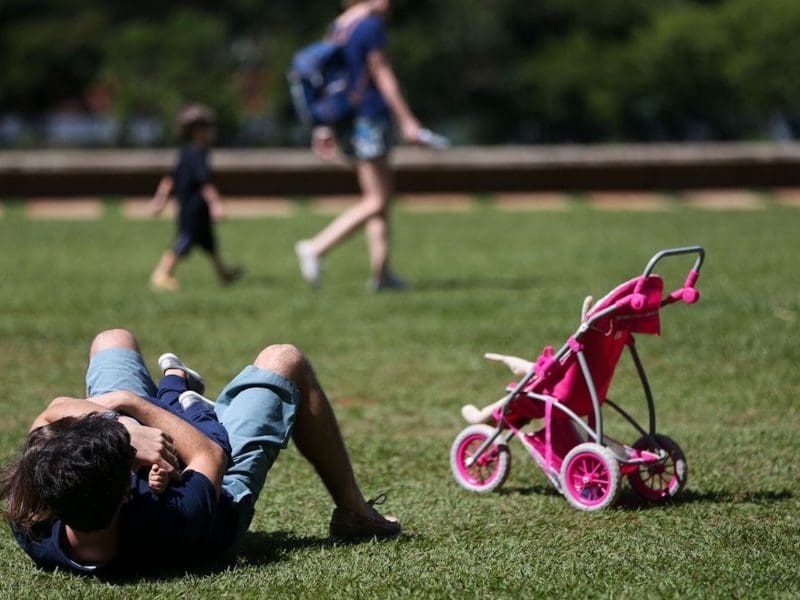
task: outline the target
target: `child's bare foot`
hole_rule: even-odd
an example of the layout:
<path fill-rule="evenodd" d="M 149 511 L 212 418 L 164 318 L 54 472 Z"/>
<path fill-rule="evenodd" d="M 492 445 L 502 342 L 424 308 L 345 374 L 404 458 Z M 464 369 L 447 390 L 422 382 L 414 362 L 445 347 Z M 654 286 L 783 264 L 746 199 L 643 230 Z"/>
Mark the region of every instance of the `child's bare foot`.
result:
<path fill-rule="evenodd" d="M 154 290 L 165 291 L 178 291 L 180 288 L 179 282 L 172 275 L 158 271 L 154 271 L 151 276 L 150 281 L 150 285 Z"/>

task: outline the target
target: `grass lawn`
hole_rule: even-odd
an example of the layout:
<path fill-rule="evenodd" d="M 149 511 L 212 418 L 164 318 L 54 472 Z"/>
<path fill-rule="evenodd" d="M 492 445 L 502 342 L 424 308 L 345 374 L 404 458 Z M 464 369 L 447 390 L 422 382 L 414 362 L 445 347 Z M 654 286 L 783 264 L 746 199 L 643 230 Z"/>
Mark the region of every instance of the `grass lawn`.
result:
<path fill-rule="evenodd" d="M 292 341 L 308 352 L 335 406 L 363 489 L 370 495 L 388 492 L 387 511 L 401 517 L 408 534 L 398 541 L 334 548 L 326 540 L 331 503 L 312 471 L 292 447 L 281 456 L 260 499 L 255 520 L 231 565 L 114 584 L 37 571 L 4 527 L 0 530 L 0 598 L 45 597 L 495 597 L 797 597 L 800 592 L 800 502 L 797 453 L 800 448 L 800 275 L 800 210 L 773 206 L 754 212 L 708 212 L 678 206 L 661 213 L 603 212 L 578 204 L 563 212 L 505 213 L 481 202 L 472 212 L 448 214 L 395 213 L 396 270 L 416 283 L 414 291 L 376 296 L 365 290 L 366 264 L 363 238 L 354 239 L 328 257 L 324 289 L 312 292 L 300 279 L 292 250 L 293 242 L 316 231 L 328 219 L 305 211 L 291 218 L 228 221 L 218 228 L 224 254 L 247 267 L 248 277 L 231 289 L 218 286 L 205 259 L 195 255 L 177 271 L 185 290 L 173 295 L 155 294 L 146 285 L 149 272 L 172 233 L 171 222 L 127 221 L 110 205 L 101 222 L 31 221 L 11 202 L 0 220 L 0 456 L 9 460 L 23 440 L 27 425 L 52 396 L 81 394 L 88 342 L 97 330 L 120 325 L 136 331 L 152 369 L 158 353 L 172 349 L 203 373 L 213 394 L 268 343 Z M 668 507 L 648 507 L 626 489 L 618 507 L 600 514 L 579 514 L 554 492 L 530 458 L 515 444 L 511 477 L 501 492 L 483 496 L 459 489 L 448 472 L 449 445 L 462 427 L 460 405 L 494 401 L 511 378 L 504 368 L 481 358 L 486 350 L 535 357 L 545 344 L 560 345 L 576 326 L 583 296 L 599 295 L 640 272 L 649 257 L 662 247 L 703 244 L 709 254 L 699 284 L 702 300 L 694 306 L 674 305 L 664 311 L 662 338 L 639 337 L 639 346 L 655 395 L 661 431 L 676 439 L 686 453 L 689 471 L 688 489 Z M 644 403 L 632 367 L 624 360 L 609 394 L 639 416 Z M 664 262 L 666 284 L 680 285 L 691 260 Z M 636 438 L 618 423 L 609 425 L 629 442 Z"/>

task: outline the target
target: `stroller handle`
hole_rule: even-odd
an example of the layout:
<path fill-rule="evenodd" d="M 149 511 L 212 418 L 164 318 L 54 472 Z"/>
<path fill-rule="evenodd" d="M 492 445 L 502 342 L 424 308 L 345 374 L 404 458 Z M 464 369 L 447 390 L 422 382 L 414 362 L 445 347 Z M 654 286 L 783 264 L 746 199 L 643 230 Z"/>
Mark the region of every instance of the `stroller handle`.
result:
<path fill-rule="evenodd" d="M 655 254 L 650 260 L 644 270 L 643 276 L 649 276 L 654 269 L 656 264 L 662 259 L 666 257 L 690 254 L 697 254 L 697 258 L 692 269 L 695 272 L 699 273 L 705 258 L 705 250 L 700 246 L 688 246 L 679 248 L 665 249 Z"/>
<path fill-rule="evenodd" d="M 705 250 L 700 246 L 689 246 L 679 248 L 665 249 L 655 254 L 648 263 L 643 273 L 643 277 L 649 276 L 654 269 L 656 264 L 663 258 L 673 256 L 692 254 L 696 254 L 697 257 L 692 268 L 689 272 L 682 288 L 677 289 L 666 296 L 661 304 L 662 306 L 676 302 L 681 300 L 687 304 L 693 304 L 699 300 L 699 291 L 695 289 L 695 284 L 698 278 L 705 256 Z"/>

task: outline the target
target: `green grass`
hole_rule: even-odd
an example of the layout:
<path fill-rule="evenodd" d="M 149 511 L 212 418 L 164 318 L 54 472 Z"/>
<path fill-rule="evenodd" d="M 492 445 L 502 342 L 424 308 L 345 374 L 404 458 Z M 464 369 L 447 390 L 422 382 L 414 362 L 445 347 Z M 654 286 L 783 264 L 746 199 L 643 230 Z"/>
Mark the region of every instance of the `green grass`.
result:
<path fill-rule="evenodd" d="M 678 207 L 664 214 L 603 213 L 578 205 L 563 213 L 505 214 L 485 204 L 467 214 L 418 215 L 397 211 L 394 226 L 397 269 L 417 283 L 416 291 L 376 296 L 367 292 L 364 241 L 358 237 L 329 256 L 324 289 L 314 292 L 301 283 L 291 248 L 295 240 L 316 231 L 327 219 L 304 212 L 295 218 L 226 222 L 219 229 L 224 254 L 248 267 L 248 277 L 230 289 L 218 287 L 204 258 L 196 256 L 178 270 L 185 291 L 161 296 L 147 289 L 147 275 L 172 233 L 170 222 L 128 222 L 111 210 L 100 223 L 28 222 L 19 207 L 7 204 L 0 231 L 0 459 L 12 458 L 30 421 L 52 396 L 81 393 L 88 341 L 100 329 L 120 325 L 136 331 L 151 365 L 159 352 L 173 349 L 204 373 L 213 393 L 268 343 L 291 341 L 308 352 L 336 408 L 361 483 L 367 494 L 389 493 L 386 509 L 402 518 L 408 535 L 396 542 L 333 548 L 324 541 L 331 503 L 311 470 L 293 447 L 282 455 L 270 476 L 253 524 L 232 566 L 115 585 L 37 571 L 3 527 L 0 533 L 0 597 L 411 597 L 796 597 L 800 590 L 799 416 L 800 211 L 775 207 L 752 213 L 709 213 Z M 688 489 L 669 507 L 648 507 L 626 492 L 618 509 L 591 515 L 578 513 L 553 491 L 532 461 L 516 446 L 510 479 L 501 493 L 480 496 L 459 489 L 448 472 L 448 446 L 461 428 L 460 405 L 494 401 L 511 376 L 481 356 L 487 350 L 535 357 L 545 344 L 560 345 L 574 329 L 584 294 L 599 295 L 640 271 L 654 250 L 693 243 L 704 244 L 709 255 L 700 281 L 701 303 L 664 310 L 662 338 L 640 337 L 639 346 L 655 392 L 661 430 L 682 444 L 690 471 Z M 640 415 L 641 396 L 632 368 L 623 362 L 611 395 Z M 677 261 L 658 270 L 678 286 L 689 261 Z"/>

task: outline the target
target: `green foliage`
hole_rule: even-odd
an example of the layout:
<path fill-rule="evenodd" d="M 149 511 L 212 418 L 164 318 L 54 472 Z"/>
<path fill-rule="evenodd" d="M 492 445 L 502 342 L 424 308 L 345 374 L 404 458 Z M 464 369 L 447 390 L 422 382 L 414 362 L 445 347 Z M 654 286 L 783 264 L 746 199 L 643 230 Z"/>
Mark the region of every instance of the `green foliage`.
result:
<path fill-rule="evenodd" d="M 800 74 L 794 67 L 800 60 L 800 5 L 792 0 L 500 0 L 428 0 L 416 2 L 395 0 L 390 30 L 391 56 L 409 98 L 422 120 L 445 131 L 458 142 L 533 142 L 717 138 L 730 139 L 764 137 L 773 120 L 800 121 Z M 114 1 L 4 0 L 0 2 L 0 110 L 37 114 L 67 100 L 82 100 L 86 90 L 99 83 L 112 84 L 114 111 L 124 119 L 141 113 L 172 118 L 177 107 L 190 101 L 210 102 L 222 115 L 222 142 L 231 142 L 247 117 L 266 117 L 274 127 L 263 143 L 287 143 L 297 125 L 284 76 L 294 50 L 319 37 L 339 10 L 336 0 L 272 1 L 239 0 L 221 5 L 197 0 L 172 6 L 150 0 L 134 3 Z"/>
<path fill-rule="evenodd" d="M 170 124 L 181 107 L 189 101 L 204 102 L 218 110 L 222 130 L 229 128 L 239 114 L 240 108 L 231 77 L 232 65 L 226 50 L 228 35 L 223 22 L 211 14 L 185 9 L 171 13 L 164 21 L 153 22 L 141 20 L 127 22 L 120 27 L 114 37 L 108 39 L 105 66 L 103 78 L 113 89 L 118 100 L 115 105 L 116 112 L 124 119 L 137 115 L 158 115 Z"/>

